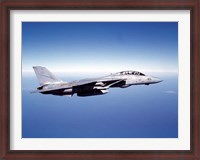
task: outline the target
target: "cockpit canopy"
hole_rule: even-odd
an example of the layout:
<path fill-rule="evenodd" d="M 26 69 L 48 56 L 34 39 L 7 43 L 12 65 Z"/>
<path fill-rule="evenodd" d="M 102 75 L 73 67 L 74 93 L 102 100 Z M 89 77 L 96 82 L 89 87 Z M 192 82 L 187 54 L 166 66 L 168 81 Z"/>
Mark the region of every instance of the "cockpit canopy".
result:
<path fill-rule="evenodd" d="M 137 71 L 124 71 L 116 73 L 116 75 L 133 75 L 144 76 L 146 75 L 142 73 Z"/>

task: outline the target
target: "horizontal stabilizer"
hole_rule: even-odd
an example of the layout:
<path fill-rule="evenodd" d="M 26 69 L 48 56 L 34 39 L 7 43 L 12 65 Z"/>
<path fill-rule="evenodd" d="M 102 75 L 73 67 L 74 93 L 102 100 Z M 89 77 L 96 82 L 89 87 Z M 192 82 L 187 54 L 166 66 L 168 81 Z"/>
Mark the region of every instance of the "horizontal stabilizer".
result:
<path fill-rule="evenodd" d="M 35 90 L 30 92 L 31 94 L 36 93 L 40 93 L 40 91 L 39 90 Z"/>

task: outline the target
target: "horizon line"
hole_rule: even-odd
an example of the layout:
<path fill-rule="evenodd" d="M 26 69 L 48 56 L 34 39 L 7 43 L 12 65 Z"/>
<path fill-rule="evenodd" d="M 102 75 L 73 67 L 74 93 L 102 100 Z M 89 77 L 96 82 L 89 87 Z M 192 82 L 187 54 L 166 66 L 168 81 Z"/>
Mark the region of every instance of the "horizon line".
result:
<path fill-rule="evenodd" d="M 137 70 L 118 70 L 120 71 L 112 70 L 105 71 L 101 70 L 91 71 L 81 70 L 83 71 L 79 70 L 70 71 L 56 70 L 50 70 L 51 72 L 58 73 L 81 73 L 79 72 L 86 73 L 115 73 L 123 71 L 139 71 Z M 148 72 L 159 73 L 178 73 L 178 71 L 172 70 L 167 71 L 161 70 L 143 70 L 138 72 L 145 72 L 143 73 L 147 72 L 148 74 Z M 34 73 L 34 71 L 32 70 L 22 70 L 22 73 Z"/>

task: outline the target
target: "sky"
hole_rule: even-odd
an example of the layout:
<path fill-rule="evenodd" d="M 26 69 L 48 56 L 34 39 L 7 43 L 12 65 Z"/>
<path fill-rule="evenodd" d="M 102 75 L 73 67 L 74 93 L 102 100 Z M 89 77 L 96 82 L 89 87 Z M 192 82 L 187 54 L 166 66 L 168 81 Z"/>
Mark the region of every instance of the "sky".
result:
<path fill-rule="evenodd" d="M 33 71 L 31 66 L 44 66 L 55 72 L 115 72 L 126 70 L 130 70 L 166 72 L 178 72 L 178 22 L 22 22 L 22 72 L 28 72 Z"/>

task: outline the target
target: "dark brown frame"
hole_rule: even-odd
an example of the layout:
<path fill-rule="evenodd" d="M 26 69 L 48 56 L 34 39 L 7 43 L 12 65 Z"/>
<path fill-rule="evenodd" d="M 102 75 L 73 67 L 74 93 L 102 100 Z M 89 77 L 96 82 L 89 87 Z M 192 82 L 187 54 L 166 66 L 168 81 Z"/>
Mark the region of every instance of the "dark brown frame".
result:
<path fill-rule="evenodd" d="M 0 88 L 1 124 L 1 136 L 0 134 L 1 142 L 1 153 L 0 157 L 3 159 L 91 159 L 89 160 L 98 159 L 103 159 L 107 160 L 114 159 L 156 159 L 167 160 L 172 159 L 183 160 L 196 160 L 200 159 L 200 116 L 199 93 L 200 89 L 199 80 L 199 46 L 200 46 L 199 42 L 200 32 L 199 33 L 200 18 L 199 14 L 200 4 L 200 0 L 95 0 L 39 0 L 3 0 L 1 3 L 1 36 L 0 75 Z M 49 151 L 47 150 L 43 151 L 37 150 L 35 151 L 31 150 L 25 151 L 13 150 L 15 151 L 10 150 L 10 77 L 10 10 L 58 10 L 62 9 L 71 10 L 93 10 L 97 9 L 104 10 L 173 10 L 190 10 L 191 14 L 190 27 L 191 46 L 190 55 L 191 59 L 190 69 L 191 73 L 190 78 L 190 86 L 191 90 L 190 94 L 191 102 L 190 108 L 191 112 L 191 149 L 188 151 L 176 151 L 170 150 L 166 151 L 158 150 L 154 151 L 150 150 L 142 151 L 91 151 L 93 150 L 87 151 L 82 150 L 80 151 Z"/>

